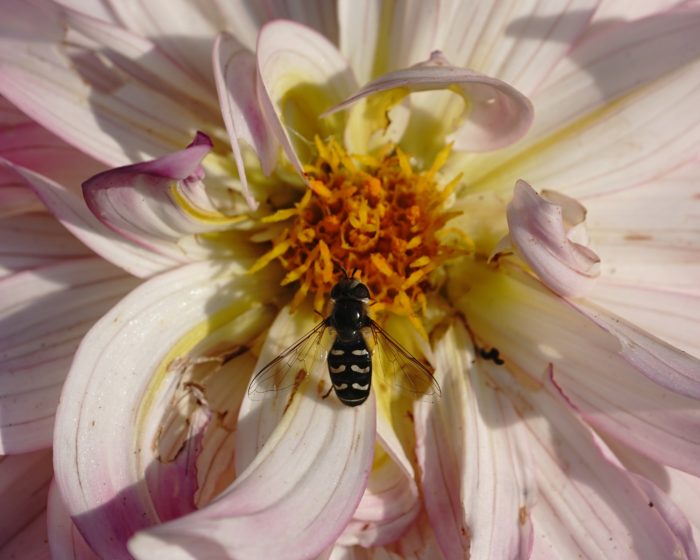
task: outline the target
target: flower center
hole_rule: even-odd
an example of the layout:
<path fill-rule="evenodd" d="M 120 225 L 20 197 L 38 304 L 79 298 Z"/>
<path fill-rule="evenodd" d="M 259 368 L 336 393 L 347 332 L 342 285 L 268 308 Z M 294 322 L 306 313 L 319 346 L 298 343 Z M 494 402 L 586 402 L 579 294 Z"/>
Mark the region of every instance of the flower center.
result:
<path fill-rule="evenodd" d="M 455 178 L 442 188 L 437 185 L 436 176 L 450 153 L 449 147 L 440 152 L 429 169 L 421 171 L 413 169 L 406 154 L 394 146 L 386 146 L 372 155 L 349 155 L 334 139 L 326 143 L 316 138 L 316 160 L 304 168 L 309 188 L 295 207 L 281 210 L 266 218 L 264 222 L 292 221 L 274 240 L 273 248 L 256 262 L 251 271 L 257 270 L 277 259 L 287 271 L 283 285 L 298 281 L 300 285 L 291 305 L 296 306 L 310 293 L 314 294 L 314 307 L 320 311 L 329 292 L 344 269 L 357 275 L 370 288 L 375 312 L 383 309 L 410 315 L 417 308 L 425 309 L 427 292 L 436 288 L 429 275 L 450 258 L 465 252 L 457 246 L 458 231 L 445 227 L 449 220 L 460 213 L 445 210 L 446 202 L 460 178 Z"/>

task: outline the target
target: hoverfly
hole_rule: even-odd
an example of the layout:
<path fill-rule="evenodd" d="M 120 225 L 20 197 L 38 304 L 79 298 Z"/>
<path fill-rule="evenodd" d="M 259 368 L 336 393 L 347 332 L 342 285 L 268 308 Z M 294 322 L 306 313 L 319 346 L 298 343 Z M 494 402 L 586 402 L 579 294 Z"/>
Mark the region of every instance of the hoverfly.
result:
<path fill-rule="evenodd" d="M 391 370 L 385 373 L 399 389 L 421 396 L 439 398 L 440 389 L 430 370 L 368 316 L 367 310 L 370 294 L 367 286 L 343 270 L 344 276 L 332 289 L 330 299 L 333 306 L 329 315 L 311 330 L 256 373 L 253 377 L 248 392 L 251 397 L 289 387 L 300 381 L 299 375 L 307 375 L 307 359 L 310 354 L 313 358 L 327 352 L 327 364 L 332 386 L 324 397 L 334 390 L 338 398 L 343 404 L 353 407 L 361 404 L 369 397 L 373 370 L 372 357 L 377 355 L 383 368 Z"/>

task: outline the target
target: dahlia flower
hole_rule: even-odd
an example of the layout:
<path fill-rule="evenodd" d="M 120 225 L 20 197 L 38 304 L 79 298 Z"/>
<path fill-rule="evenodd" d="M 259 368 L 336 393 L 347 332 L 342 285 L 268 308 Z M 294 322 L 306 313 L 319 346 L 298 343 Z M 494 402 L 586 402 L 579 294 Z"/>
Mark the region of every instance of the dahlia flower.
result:
<path fill-rule="evenodd" d="M 0 529 L 3 554 L 87 558 L 529 558 L 698 558 L 695 538 L 700 530 L 700 374 L 697 159 L 700 127 L 695 94 L 700 85 L 700 11 L 695 2 L 621 3 L 356 2 L 258 3 L 3 1 L 0 39 L 2 258 L 0 413 L 0 494 L 3 498 Z M 248 389 L 251 377 L 327 315 L 329 292 L 344 273 L 369 287 L 371 317 L 434 373 L 440 395 L 401 391 L 403 372 L 375 354 L 370 398 L 361 406 L 346 407 L 330 391 L 323 347 L 299 357 L 294 372 L 262 394 Z"/>

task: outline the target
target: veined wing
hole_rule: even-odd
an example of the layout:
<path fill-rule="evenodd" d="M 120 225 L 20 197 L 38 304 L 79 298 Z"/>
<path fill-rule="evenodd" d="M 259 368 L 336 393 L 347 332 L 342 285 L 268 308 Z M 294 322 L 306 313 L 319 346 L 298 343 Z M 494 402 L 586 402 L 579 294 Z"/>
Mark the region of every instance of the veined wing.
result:
<path fill-rule="evenodd" d="M 319 323 L 311 330 L 290 346 L 283 351 L 275 358 L 254 374 L 248 389 L 248 396 L 255 400 L 272 396 L 278 391 L 287 390 L 298 384 L 306 377 L 316 361 L 324 358 L 332 342 L 331 331 L 325 320 Z"/>
<path fill-rule="evenodd" d="M 436 401 L 441 397 L 441 390 L 429 367 L 414 356 L 395 339 L 374 321 L 372 320 L 368 329 L 369 333 L 365 333 L 365 338 L 373 353 L 375 369 L 389 385 L 403 392 L 423 400 Z"/>

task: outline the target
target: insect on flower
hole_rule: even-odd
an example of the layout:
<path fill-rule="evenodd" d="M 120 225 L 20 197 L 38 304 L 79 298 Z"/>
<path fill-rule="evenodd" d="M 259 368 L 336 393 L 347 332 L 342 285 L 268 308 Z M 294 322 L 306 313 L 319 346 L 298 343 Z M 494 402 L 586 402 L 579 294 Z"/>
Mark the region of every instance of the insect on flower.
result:
<path fill-rule="evenodd" d="M 429 368 L 415 357 L 373 320 L 368 315 L 369 290 L 367 286 L 343 270 L 344 277 L 332 288 L 330 296 L 332 308 L 328 316 L 254 375 L 248 393 L 253 398 L 291 387 L 309 373 L 309 358 L 313 364 L 319 356 L 326 355 L 332 387 L 341 402 L 348 406 L 358 406 L 366 400 L 370 393 L 374 356 L 388 382 L 400 390 L 424 398 L 437 399 L 440 395 L 440 389 Z"/>

